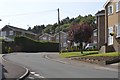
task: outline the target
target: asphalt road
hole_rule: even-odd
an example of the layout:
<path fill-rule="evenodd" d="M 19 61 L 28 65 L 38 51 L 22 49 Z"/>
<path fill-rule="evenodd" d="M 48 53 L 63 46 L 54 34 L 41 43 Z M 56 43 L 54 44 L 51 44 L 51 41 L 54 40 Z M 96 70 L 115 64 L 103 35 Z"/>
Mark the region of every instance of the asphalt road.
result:
<path fill-rule="evenodd" d="M 0 80 L 2 79 L 2 67 L 1 60 L 1 56 L 0 58 Z"/>
<path fill-rule="evenodd" d="M 0 80 L 2 79 L 4 75 L 3 74 L 3 70 L 2 59 L 2 55 L 0 53 Z"/>
<path fill-rule="evenodd" d="M 31 54 L 33 53 L 18 53 L 20 54 L 16 53 L 18 54 L 13 53 L 15 54 L 10 54 L 4 57 L 7 59 L 20 64 L 23 65 L 33 71 L 34 71 L 40 75 L 45 77 L 46 78 L 118 78 L 118 72 L 114 71 L 104 70 L 97 69 L 92 67 L 87 64 L 86 65 L 88 66 L 84 66 L 82 65 L 78 67 L 79 66 L 76 66 L 68 64 L 64 64 L 48 59 L 46 59 L 42 56 L 44 56 L 44 53 L 38 54 L 40 53 Z"/>

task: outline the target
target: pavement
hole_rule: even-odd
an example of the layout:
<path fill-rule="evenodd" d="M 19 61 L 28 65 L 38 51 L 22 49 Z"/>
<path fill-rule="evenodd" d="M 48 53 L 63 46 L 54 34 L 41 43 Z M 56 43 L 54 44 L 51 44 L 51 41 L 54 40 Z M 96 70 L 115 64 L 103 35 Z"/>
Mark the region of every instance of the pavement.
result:
<path fill-rule="evenodd" d="M 49 59 L 53 59 L 55 61 L 60 62 L 65 64 L 69 64 L 77 66 L 80 66 L 80 62 L 81 63 L 85 64 L 83 63 L 87 64 L 86 63 L 92 66 L 96 66 L 97 69 L 97 66 L 102 68 L 115 71 L 119 71 L 120 73 L 120 63 L 116 63 L 108 65 L 103 65 L 93 64 L 86 62 L 75 60 L 71 60 L 71 58 L 63 58 L 59 56 L 61 55 L 55 54 L 48 54 L 45 56 Z"/>
<path fill-rule="evenodd" d="M 1 72 L 2 76 L 2 79 L 6 79 L 4 80 L 9 79 L 15 80 L 18 79 L 18 80 L 24 78 L 26 71 L 27 70 L 23 67 L 17 64 L 7 60 L 3 58 L 2 59 L 2 55 L 0 55 L 0 63 L 2 67 L 2 74 Z"/>

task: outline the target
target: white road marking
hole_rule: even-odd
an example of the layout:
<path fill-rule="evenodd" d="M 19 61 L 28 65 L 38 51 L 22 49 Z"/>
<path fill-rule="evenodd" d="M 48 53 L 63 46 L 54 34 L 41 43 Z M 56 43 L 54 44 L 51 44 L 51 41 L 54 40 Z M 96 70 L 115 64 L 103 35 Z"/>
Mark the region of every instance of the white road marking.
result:
<path fill-rule="evenodd" d="M 118 63 L 113 63 L 115 64 L 111 64 L 109 65 L 114 65 L 118 66 L 120 64 Z"/>
<path fill-rule="evenodd" d="M 30 72 L 31 74 L 35 74 L 35 72 Z"/>
<path fill-rule="evenodd" d="M 33 74 L 38 77 L 39 76 L 41 75 L 38 74 Z"/>
<path fill-rule="evenodd" d="M 103 67 L 94 67 L 97 69 L 105 70 L 114 71 L 118 71 L 118 69 L 109 68 Z"/>
<path fill-rule="evenodd" d="M 39 78 L 46 78 L 42 76 L 41 76 L 38 74 L 34 72 L 30 72 L 31 74 Z M 31 76 L 30 78 L 32 78 Z"/>
<path fill-rule="evenodd" d="M 30 79 L 36 79 L 33 77 L 27 77 Z"/>
<path fill-rule="evenodd" d="M 37 77 L 40 78 L 44 78 L 46 77 L 40 76 Z"/>

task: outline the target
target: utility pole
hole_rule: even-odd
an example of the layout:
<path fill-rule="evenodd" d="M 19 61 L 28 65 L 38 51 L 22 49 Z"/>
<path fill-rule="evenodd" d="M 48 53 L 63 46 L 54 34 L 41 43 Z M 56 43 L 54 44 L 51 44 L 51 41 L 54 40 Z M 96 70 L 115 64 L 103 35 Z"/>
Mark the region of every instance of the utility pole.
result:
<path fill-rule="evenodd" d="M 58 13 L 58 21 L 59 33 L 59 53 L 61 53 L 61 42 L 60 29 L 60 15 L 59 8 L 57 9 Z"/>

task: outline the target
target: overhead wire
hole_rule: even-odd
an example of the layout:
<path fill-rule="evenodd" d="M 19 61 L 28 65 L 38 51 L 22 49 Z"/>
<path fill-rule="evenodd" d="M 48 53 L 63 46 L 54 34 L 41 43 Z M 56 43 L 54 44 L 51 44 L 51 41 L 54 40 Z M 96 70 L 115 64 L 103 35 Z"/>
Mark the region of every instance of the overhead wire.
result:
<path fill-rule="evenodd" d="M 1 17 L 9 17 L 22 16 L 35 14 L 46 13 L 56 11 L 58 10 L 56 9 L 53 10 L 49 10 L 37 12 L 35 12 L 23 13 L 19 14 L 7 15 L 0 16 Z"/>

